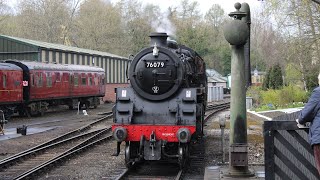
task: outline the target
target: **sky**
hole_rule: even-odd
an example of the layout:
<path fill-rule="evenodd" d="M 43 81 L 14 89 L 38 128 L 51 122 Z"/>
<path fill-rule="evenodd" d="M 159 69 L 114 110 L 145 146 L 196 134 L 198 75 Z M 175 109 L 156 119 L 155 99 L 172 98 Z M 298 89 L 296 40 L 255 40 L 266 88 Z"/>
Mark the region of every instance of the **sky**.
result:
<path fill-rule="evenodd" d="M 263 0 L 196 0 L 199 4 L 199 9 L 203 15 L 204 14 L 205 14 L 213 4 L 219 4 L 225 11 L 227 13 L 235 11 L 234 4 L 237 2 L 243 3 L 244 2 L 248 3 L 250 7 L 251 11 L 253 11 L 257 10 L 262 7 L 262 6 L 264 2 Z M 157 5 L 164 11 L 170 6 L 176 6 L 180 5 L 181 0 L 139 0 L 142 2 L 146 4 L 147 3 Z M 16 5 L 18 0 L 6 0 L 7 3 L 12 7 Z M 116 2 L 120 0 L 118 0 L 111 0 L 111 2 Z M 188 0 L 191 2 L 194 0 Z"/>
<path fill-rule="evenodd" d="M 234 4 L 237 2 L 243 3 L 244 2 L 248 3 L 252 12 L 262 7 L 263 3 L 264 3 L 263 0 L 197 0 L 197 1 L 199 4 L 199 8 L 202 14 L 205 14 L 213 4 L 219 4 L 225 11 L 227 13 L 235 11 Z M 146 3 L 157 5 L 162 9 L 165 10 L 170 6 L 176 6 L 180 5 L 181 0 L 141 0 L 141 2 Z M 192 2 L 192 0 L 190 0 L 188 1 Z M 116 0 L 111 0 L 114 1 L 118 1 Z"/>

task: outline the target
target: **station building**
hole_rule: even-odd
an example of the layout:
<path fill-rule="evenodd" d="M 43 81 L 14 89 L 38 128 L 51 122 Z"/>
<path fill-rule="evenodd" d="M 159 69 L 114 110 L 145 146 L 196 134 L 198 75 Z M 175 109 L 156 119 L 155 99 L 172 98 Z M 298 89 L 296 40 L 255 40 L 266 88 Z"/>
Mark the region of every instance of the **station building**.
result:
<path fill-rule="evenodd" d="M 14 59 L 19 60 L 26 60 L 42 62 L 48 63 L 67 64 L 85 65 L 90 66 L 95 66 L 100 67 L 104 69 L 106 73 L 106 94 L 103 100 L 115 102 L 115 92 L 114 88 L 119 87 L 124 87 L 128 86 L 128 82 L 126 76 L 126 70 L 129 65 L 131 61 L 124 57 L 104 52 L 92 50 L 69 46 L 44 42 L 21 38 L 2 35 L 0 35 L 0 60 Z"/>

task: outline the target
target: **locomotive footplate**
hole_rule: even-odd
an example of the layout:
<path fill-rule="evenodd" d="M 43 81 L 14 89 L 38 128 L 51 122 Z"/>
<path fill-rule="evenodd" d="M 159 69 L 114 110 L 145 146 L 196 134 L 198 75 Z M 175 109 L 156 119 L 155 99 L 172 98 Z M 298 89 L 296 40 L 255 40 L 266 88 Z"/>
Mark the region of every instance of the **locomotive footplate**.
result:
<path fill-rule="evenodd" d="M 156 138 L 154 131 L 152 131 L 152 133 L 150 135 L 150 140 L 148 141 L 144 141 L 144 159 L 147 160 L 160 160 L 161 156 L 161 141 L 157 141 Z"/>

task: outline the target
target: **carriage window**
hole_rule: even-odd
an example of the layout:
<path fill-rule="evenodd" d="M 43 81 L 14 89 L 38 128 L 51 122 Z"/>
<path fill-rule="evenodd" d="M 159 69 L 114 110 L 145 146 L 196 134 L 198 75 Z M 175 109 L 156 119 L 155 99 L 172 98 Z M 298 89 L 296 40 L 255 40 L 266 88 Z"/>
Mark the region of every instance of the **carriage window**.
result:
<path fill-rule="evenodd" d="M 88 77 L 90 78 L 87 80 L 89 80 L 88 85 L 91 86 L 92 86 L 92 77 Z"/>
<path fill-rule="evenodd" d="M 99 79 L 100 78 L 96 77 L 94 79 L 94 85 L 98 85 Z"/>
<path fill-rule="evenodd" d="M 74 74 L 74 86 L 78 86 L 79 85 L 79 81 L 78 74 Z"/>
<path fill-rule="evenodd" d="M 3 75 L 3 88 L 6 88 L 7 81 L 5 80 L 7 80 L 6 75 Z"/>
<path fill-rule="evenodd" d="M 52 87 L 52 77 L 50 72 L 47 72 L 46 75 L 47 87 Z"/>
<path fill-rule="evenodd" d="M 86 77 L 81 77 L 81 81 L 82 83 L 80 84 L 85 85 L 86 85 Z"/>
<path fill-rule="evenodd" d="M 30 76 L 31 82 L 31 86 L 34 86 L 35 85 L 35 81 L 34 74 L 31 74 Z"/>
<path fill-rule="evenodd" d="M 68 82 L 69 76 L 69 74 L 67 73 L 63 73 L 63 80 L 64 82 Z"/>
<path fill-rule="evenodd" d="M 99 74 L 95 73 L 93 79 L 93 81 L 94 85 L 98 85 L 99 80 L 98 75 Z"/>
<path fill-rule="evenodd" d="M 42 87 L 43 79 L 42 73 L 40 72 L 36 72 L 37 81 L 37 85 L 38 87 Z"/>
<path fill-rule="evenodd" d="M 61 77 L 59 72 L 57 72 L 56 74 L 55 72 L 56 78 L 56 82 L 61 82 Z"/>

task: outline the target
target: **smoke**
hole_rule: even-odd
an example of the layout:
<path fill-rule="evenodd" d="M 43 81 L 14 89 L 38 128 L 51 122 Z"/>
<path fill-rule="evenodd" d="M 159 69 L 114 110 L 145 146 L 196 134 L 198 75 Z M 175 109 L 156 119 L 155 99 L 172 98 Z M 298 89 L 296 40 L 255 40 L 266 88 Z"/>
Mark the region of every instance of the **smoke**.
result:
<path fill-rule="evenodd" d="M 152 23 L 152 27 L 157 31 L 155 32 L 166 32 L 170 37 L 175 38 L 176 36 L 176 28 L 170 20 L 169 18 L 170 14 L 169 10 L 168 12 L 167 10 L 165 14 L 164 12 L 164 15 L 160 18 L 159 18 L 158 22 L 156 22 Z"/>

